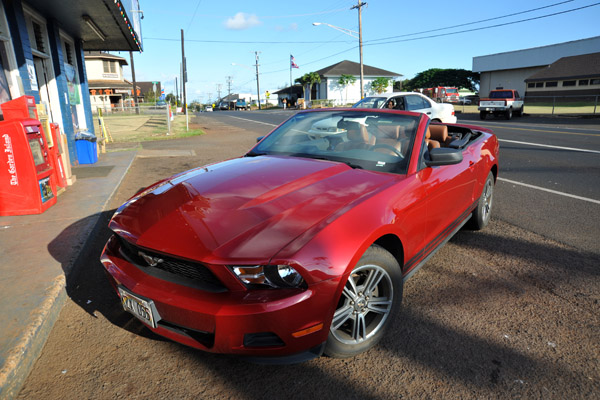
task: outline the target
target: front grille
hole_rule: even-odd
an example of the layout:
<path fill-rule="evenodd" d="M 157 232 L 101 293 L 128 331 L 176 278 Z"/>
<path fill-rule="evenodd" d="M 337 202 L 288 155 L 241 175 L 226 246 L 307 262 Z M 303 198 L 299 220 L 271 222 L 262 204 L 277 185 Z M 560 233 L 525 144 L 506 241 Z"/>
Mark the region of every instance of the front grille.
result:
<path fill-rule="evenodd" d="M 121 254 L 131 263 L 150 275 L 154 276 L 161 279 L 211 292 L 223 292 L 227 290 L 218 278 L 203 264 L 181 259 L 142 248 L 134 245 L 118 235 L 114 235 L 117 237 Z"/>

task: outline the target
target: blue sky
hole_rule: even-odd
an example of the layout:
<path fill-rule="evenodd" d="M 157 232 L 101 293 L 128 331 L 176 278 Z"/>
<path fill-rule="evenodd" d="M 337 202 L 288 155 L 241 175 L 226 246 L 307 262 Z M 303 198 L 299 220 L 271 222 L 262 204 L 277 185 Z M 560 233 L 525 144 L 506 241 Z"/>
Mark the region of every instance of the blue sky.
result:
<path fill-rule="evenodd" d="M 204 102 L 217 97 L 217 85 L 221 85 L 221 95 L 227 95 L 227 77 L 232 76 L 231 92 L 256 93 L 255 51 L 259 51 L 261 97 L 266 90 L 274 91 L 288 85 L 290 80 L 289 59 L 291 53 L 300 67 L 293 70 L 293 79 L 343 60 L 359 61 L 358 40 L 327 26 L 312 26 L 314 21 L 358 31 L 358 12 L 350 8 L 358 3 L 354 0 L 250 1 L 187 0 L 170 2 L 151 0 L 140 0 L 140 6 L 144 13 L 142 24 L 143 52 L 134 54 L 137 81 L 161 81 L 166 92 L 174 92 L 174 78 L 179 75 L 181 56 L 181 28 L 185 36 L 185 50 L 188 67 L 188 102 L 195 100 Z M 406 79 L 430 68 L 458 68 L 471 69 L 473 57 L 582 39 L 600 35 L 600 2 L 592 0 L 550 1 L 531 0 L 518 2 L 469 0 L 437 1 L 363 0 L 369 4 L 362 8 L 364 64 L 399 73 Z M 132 74 L 127 66 L 124 72 L 128 78 Z M 120 54 L 129 61 L 128 53 Z"/>

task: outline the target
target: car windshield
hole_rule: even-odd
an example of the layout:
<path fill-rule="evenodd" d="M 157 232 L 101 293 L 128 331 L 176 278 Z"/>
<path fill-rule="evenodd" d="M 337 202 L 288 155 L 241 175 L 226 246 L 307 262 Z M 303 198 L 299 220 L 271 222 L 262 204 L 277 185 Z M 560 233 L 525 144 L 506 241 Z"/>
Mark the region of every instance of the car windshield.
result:
<path fill-rule="evenodd" d="M 358 102 L 351 107 L 354 108 L 371 108 L 376 109 L 383 108 L 383 106 L 387 99 L 386 97 L 366 97 Z"/>
<path fill-rule="evenodd" d="M 450 89 L 446 89 L 446 93 L 449 93 L 458 94 L 458 90 L 455 88 L 448 88 Z"/>
<path fill-rule="evenodd" d="M 511 98 L 512 96 L 512 92 L 510 91 L 494 91 L 490 93 L 490 98 L 500 98 L 498 99 Z"/>
<path fill-rule="evenodd" d="M 279 155 L 318 159 L 344 163 L 354 168 L 397 173 L 406 173 L 420 117 L 412 115 L 386 113 L 373 110 L 367 111 L 351 111 L 330 110 L 326 111 L 311 111 L 298 113 L 277 128 L 249 152 L 246 156 Z"/>

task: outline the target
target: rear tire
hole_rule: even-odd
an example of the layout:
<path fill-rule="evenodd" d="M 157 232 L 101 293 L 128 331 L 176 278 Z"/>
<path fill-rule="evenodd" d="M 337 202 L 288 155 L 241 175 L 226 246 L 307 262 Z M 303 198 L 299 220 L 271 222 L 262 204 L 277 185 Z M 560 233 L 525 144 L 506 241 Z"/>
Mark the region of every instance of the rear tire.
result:
<path fill-rule="evenodd" d="M 506 120 L 510 120 L 512 117 L 512 108 L 509 108 L 509 109 L 505 111 L 505 118 Z"/>
<path fill-rule="evenodd" d="M 468 223 L 468 227 L 474 230 L 480 230 L 486 227 L 489 222 L 492 209 L 494 188 L 495 182 L 493 173 L 490 171 L 486 180 L 480 197 L 477 206 L 473 212 L 471 217 Z"/>
<path fill-rule="evenodd" d="M 342 358 L 351 357 L 363 352 L 377 344 L 384 335 L 386 329 L 392 322 L 401 304 L 403 285 L 402 271 L 397 261 L 388 251 L 377 245 L 372 245 L 366 251 L 353 269 L 346 283 L 334 313 L 324 353 L 332 358 Z"/>
<path fill-rule="evenodd" d="M 480 111 L 480 118 L 481 120 L 485 120 L 486 118 L 487 113 L 484 111 Z"/>

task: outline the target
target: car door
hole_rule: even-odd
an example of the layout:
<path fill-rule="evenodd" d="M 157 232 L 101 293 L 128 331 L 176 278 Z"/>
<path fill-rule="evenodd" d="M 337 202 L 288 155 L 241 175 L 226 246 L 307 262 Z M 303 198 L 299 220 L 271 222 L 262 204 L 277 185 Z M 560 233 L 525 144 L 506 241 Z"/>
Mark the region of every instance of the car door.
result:
<path fill-rule="evenodd" d="M 405 110 L 410 111 L 419 112 L 427 115 L 432 119 L 432 111 L 433 111 L 431 103 L 419 95 L 415 94 L 413 95 L 406 95 L 404 100 L 405 104 Z"/>
<path fill-rule="evenodd" d="M 445 240 L 469 214 L 474 203 L 473 198 L 476 175 L 476 146 L 469 146 L 463 150 L 463 160 L 460 164 L 431 167 L 427 167 L 423 160 L 421 169 L 418 174 L 426 192 L 426 229 L 425 242 L 428 249 L 432 250 Z M 423 159 L 428 156 L 426 146 L 422 154 Z"/>

